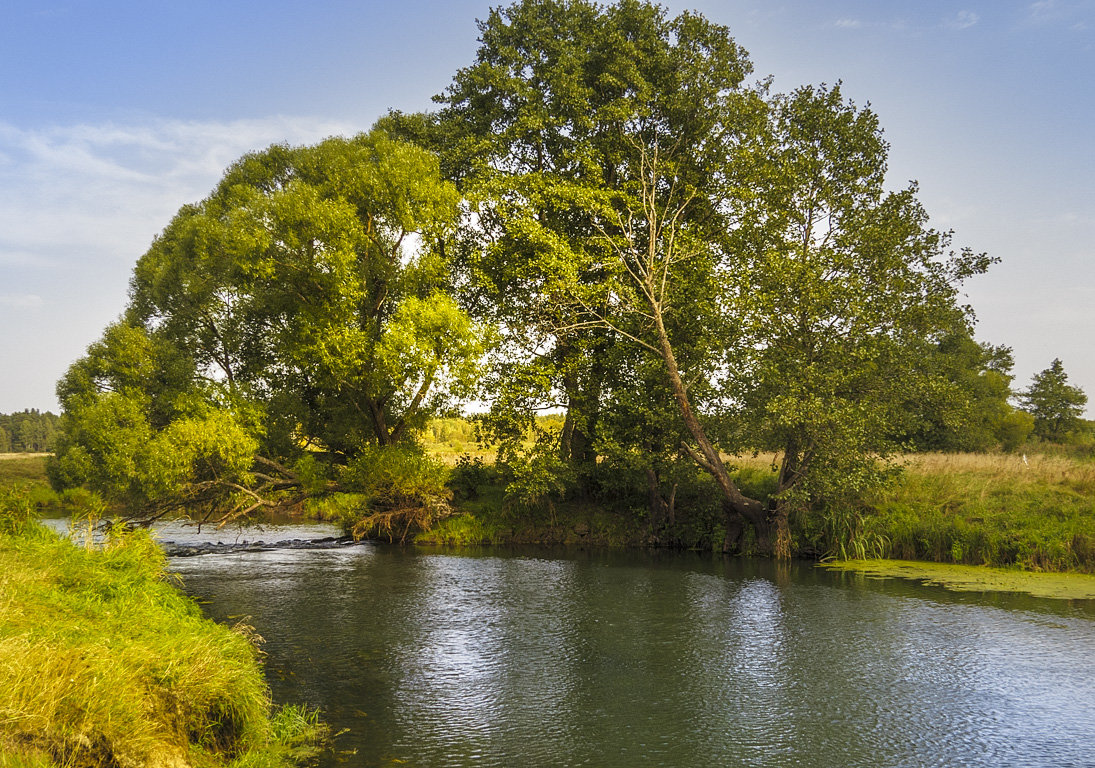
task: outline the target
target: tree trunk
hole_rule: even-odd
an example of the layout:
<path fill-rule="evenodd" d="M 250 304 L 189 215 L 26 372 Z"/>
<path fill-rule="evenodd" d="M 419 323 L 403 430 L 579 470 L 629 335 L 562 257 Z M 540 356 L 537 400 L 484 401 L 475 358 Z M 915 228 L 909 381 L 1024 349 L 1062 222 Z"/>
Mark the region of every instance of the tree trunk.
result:
<path fill-rule="evenodd" d="M 653 307 L 660 354 L 664 362 L 673 392 L 686 426 L 698 446 L 698 451 L 686 443 L 682 446 L 689 455 L 715 479 L 724 497 L 723 507 L 726 520 L 726 535 L 723 546 L 724 551 L 740 551 L 743 535 L 743 522 L 747 522 L 755 531 L 758 548 L 765 552 L 771 551 L 768 517 L 764 506 L 760 501 L 746 497 L 732 480 L 718 452 L 708 438 L 691 407 L 686 388 L 680 374 L 672 347 L 658 307 Z"/>

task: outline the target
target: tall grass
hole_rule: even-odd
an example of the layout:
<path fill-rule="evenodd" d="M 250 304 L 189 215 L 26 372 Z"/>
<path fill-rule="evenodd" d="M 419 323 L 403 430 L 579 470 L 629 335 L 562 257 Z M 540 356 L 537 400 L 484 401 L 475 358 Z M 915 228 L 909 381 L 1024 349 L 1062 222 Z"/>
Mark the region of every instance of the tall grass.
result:
<path fill-rule="evenodd" d="M 113 766 L 291 766 L 295 751 L 320 734 L 315 719 L 294 710 L 274 715 L 251 634 L 221 626 L 204 618 L 197 606 L 170 583 L 160 548 L 143 532 L 115 535 L 96 548 L 81 547 L 50 532 L 27 516 L 27 495 L 9 490 L 0 495 L 0 696 L 0 765 Z"/>
<path fill-rule="evenodd" d="M 1060 456 L 1030 455 L 924 454 L 908 458 L 906 472 L 895 484 L 867 500 L 871 511 L 865 520 L 865 529 L 887 540 L 886 557 L 972 564 L 1016 566 L 1031 570 L 1095 572 L 1095 463 Z"/>

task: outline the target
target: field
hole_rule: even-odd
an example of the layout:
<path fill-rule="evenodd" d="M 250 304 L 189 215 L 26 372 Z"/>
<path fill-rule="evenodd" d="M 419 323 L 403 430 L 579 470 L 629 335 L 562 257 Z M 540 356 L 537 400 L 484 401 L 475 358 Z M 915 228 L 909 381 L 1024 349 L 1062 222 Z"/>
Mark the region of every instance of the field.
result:
<path fill-rule="evenodd" d="M 0 453 L 0 487 L 4 487 L 19 483 L 37 488 L 48 489 L 49 485 L 46 478 L 45 469 L 48 454 L 8 453 Z"/>

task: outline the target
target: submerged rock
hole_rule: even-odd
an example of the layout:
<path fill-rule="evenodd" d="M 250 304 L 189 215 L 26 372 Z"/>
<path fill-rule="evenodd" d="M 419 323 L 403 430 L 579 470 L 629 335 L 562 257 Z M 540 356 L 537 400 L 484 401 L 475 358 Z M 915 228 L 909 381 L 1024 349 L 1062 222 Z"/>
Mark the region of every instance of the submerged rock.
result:
<path fill-rule="evenodd" d="M 318 539 L 291 539 L 268 543 L 261 540 L 252 542 L 248 541 L 228 543 L 218 542 L 185 542 L 163 541 L 161 545 L 168 557 L 184 557 L 201 555 L 282 550 L 336 549 L 365 544 L 365 541 L 356 541 L 349 537 L 327 537 Z"/>

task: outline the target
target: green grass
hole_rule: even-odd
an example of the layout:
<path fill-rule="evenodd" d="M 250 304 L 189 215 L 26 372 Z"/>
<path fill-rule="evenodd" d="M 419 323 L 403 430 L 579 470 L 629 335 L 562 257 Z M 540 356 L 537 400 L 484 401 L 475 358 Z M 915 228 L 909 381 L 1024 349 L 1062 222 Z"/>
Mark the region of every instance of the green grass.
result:
<path fill-rule="evenodd" d="M 310 749 L 323 730 L 314 715 L 298 709 L 274 711 L 258 660 L 254 634 L 245 626 L 230 629 L 205 619 L 196 604 L 178 591 L 165 573 L 165 559 L 157 545 L 143 532 L 113 538 L 96 550 L 85 549 L 50 532 L 31 518 L 26 496 L 6 491 L 0 503 L 0 585 L 0 766 L 172 766 L 259 768 L 288 765 Z"/>
<path fill-rule="evenodd" d="M 29 490 L 35 503 L 51 503 L 57 499 L 50 486 L 46 472 L 47 454 L 32 454 L 8 453 L 0 455 L 0 489 L 18 485 Z"/>
<path fill-rule="evenodd" d="M 893 483 L 863 499 L 858 507 L 814 513 L 792 522 L 797 551 L 805 556 L 851 559 L 865 557 L 999 567 L 1035 571 L 1095 573 L 1095 460 L 1059 455 L 967 454 L 920 454 L 905 458 L 905 470 Z M 471 499 L 457 499 L 459 512 L 418 538 L 422 541 L 447 544 L 574 543 L 615 546 L 640 546 L 661 542 L 702 549 L 721 545 L 718 510 L 703 510 L 714 490 L 702 495 L 700 487 L 678 493 L 677 526 L 673 531 L 651 531 L 642 503 L 643 490 L 615 494 L 617 508 L 608 509 L 587 503 L 557 501 L 524 508 L 505 506 L 503 490 L 488 464 L 467 477 L 483 476 Z M 777 456 L 731 457 L 736 478 L 745 494 L 762 499 L 774 491 Z"/>
<path fill-rule="evenodd" d="M 1066 457 L 1030 456 L 1026 461 L 1015 455 L 927 454 L 911 458 L 906 472 L 898 482 L 869 500 L 873 511 L 865 520 L 865 528 L 885 543 L 884 556 L 904 560 L 919 560 L 976 565 L 1011 566 L 1034 571 L 1076 571 L 1095 574 L 1095 463 Z"/>

